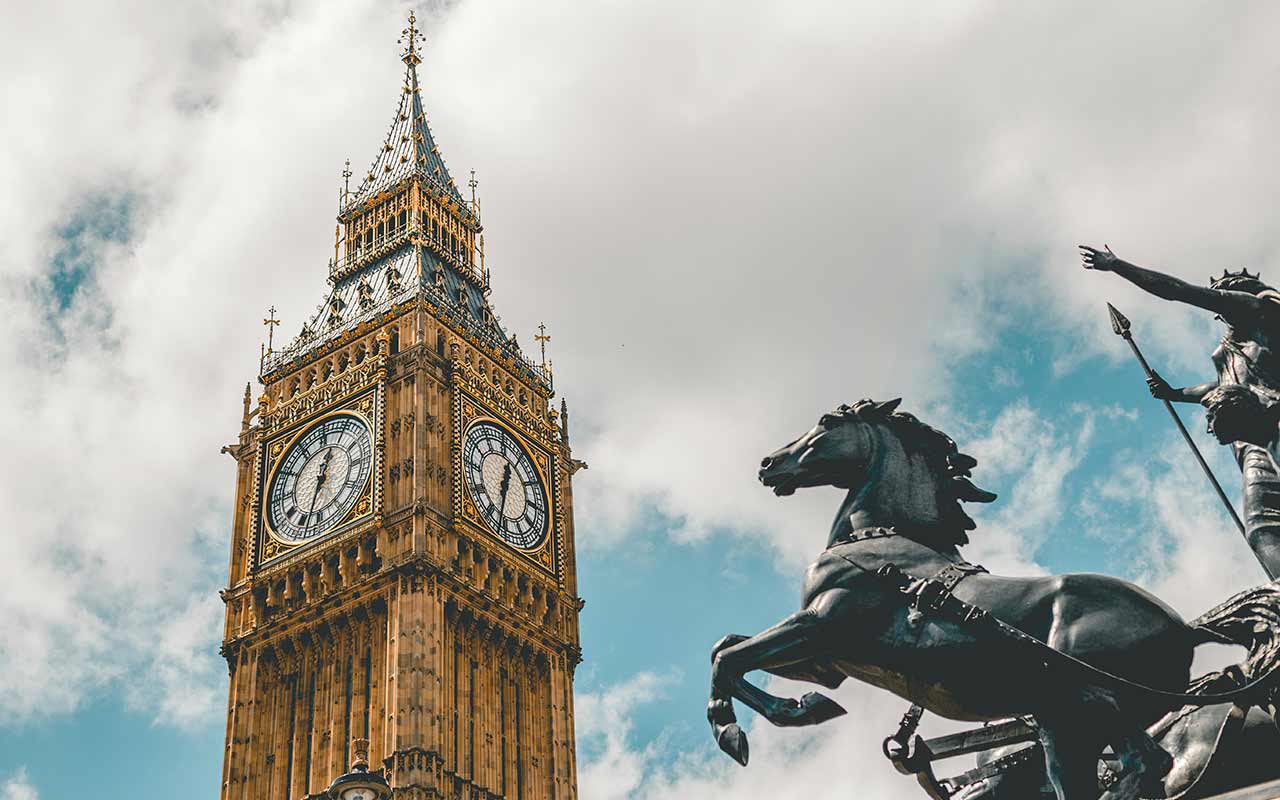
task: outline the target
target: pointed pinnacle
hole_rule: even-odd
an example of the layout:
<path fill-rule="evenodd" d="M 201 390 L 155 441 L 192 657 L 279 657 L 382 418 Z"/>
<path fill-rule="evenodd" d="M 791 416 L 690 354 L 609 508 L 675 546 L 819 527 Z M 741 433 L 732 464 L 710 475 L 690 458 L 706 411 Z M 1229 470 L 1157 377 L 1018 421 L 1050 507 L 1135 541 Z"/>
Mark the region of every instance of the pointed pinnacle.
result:
<path fill-rule="evenodd" d="M 1130 327 L 1130 321 L 1109 302 L 1107 306 L 1113 330 L 1116 334 L 1126 338 L 1129 335 Z"/>

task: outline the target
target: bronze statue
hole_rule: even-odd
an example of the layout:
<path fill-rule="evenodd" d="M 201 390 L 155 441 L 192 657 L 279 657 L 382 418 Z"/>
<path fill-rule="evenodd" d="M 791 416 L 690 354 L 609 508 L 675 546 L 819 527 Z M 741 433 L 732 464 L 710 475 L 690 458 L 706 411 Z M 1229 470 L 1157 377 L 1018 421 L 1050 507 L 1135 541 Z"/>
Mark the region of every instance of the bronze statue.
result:
<path fill-rule="evenodd" d="M 1231 445 L 1243 476 L 1244 522 L 1246 538 L 1269 575 L 1280 575 L 1280 474 L 1275 463 L 1280 443 L 1280 293 L 1246 270 L 1211 278 L 1207 288 L 1121 260 L 1107 246 L 1102 250 L 1080 246 L 1085 269 L 1113 272 L 1155 296 L 1211 311 L 1227 326 L 1222 340 L 1211 356 L 1218 376 L 1213 381 L 1177 390 L 1155 372 L 1148 382 L 1152 395 L 1165 401 L 1206 404 L 1211 429 L 1220 442 Z"/>
<path fill-rule="evenodd" d="M 831 528 L 827 547 L 807 571 L 801 610 L 756 636 L 727 635 L 712 650 L 712 692 L 707 714 L 719 747 L 745 766 L 748 759 L 748 739 L 737 724 L 732 702 L 736 697 L 777 726 L 800 726 L 824 722 L 845 713 L 837 703 L 816 692 L 796 700 L 774 696 L 749 683 L 744 676 L 754 669 L 834 688 L 849 677 L 883 688 L 946 717 L 974 722 L 1033 716 L 1047 774 L 1057 800 L 1097 800 L 1098 760 L 1108 745 L 1116 756 L 1111 798 L 1122 800 L 1159 793 L 1174 761 L 1144 729 L 1161 716 L 1185 705 L 1269 702 L 1280 643 L 1280 589 L 1268 586 L 1246 592 L 1188 624 L 1157 598 L 1122 580 L 1096 575 L 1013 578 L 991 575 L 963 560 L 958 550 L 975 524 L 961 508 L 961 501 L 991 502 L 996 498 L 969 480 L 976 463 L 945 434 L 896 409 L 898 402 L 861 401 L 824 414 L 814 428 L 762 460 L 759 479 L 781 497 L 803 487 L 834 486 L 848 491 Z M 1193 648 L 1206 641 L 1248 646 L 1249 658 L 1238 670 L 1245 683 L 1229 691 L 1187 694 Z"/>
<path fill-rule="evenodd" d="M 1280 746 L 1280 735 L 1270 714 L 1259 708 L 1245 708 L 1231 703 L 1201 708 L 1185 708 L 1172 713 L 1149 728 L 1149 732 L 1174 756 L 1174 767 L 1165 778 L 1162 790 L 1154 795 L 1162 800 L 1204 800 L 1235 790 L 1274 780 L 1280 775 L 1274 756 Z M 1055 794 L 1046 780 L 1041 758 L 1021 760 L 1011 769 L 1003 769 L 960 787 L 951 797 L 956 800 L 1052 800 Z M 992 749 L 978 755 L 979 768 L 1036 749 L 1036 745 L 1020 744 Z M 1105 786 L 1105 777 L 1112 767 L 1105 759 L 1098 768 L 1103 780 L 1099 790 L 1102 800 L 1113 800 Z"/>

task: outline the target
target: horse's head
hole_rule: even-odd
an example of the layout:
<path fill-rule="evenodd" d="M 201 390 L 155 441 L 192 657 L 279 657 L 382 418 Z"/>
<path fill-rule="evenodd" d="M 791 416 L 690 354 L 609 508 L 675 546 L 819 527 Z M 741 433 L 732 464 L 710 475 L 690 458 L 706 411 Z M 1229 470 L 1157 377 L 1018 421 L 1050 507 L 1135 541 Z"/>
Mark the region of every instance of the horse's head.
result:
<path fill-rule="evenodd" d="M 780 496 L 792 494 L 798 488 L 828 485 L 852 491 L 854 502 L 874 503 L 885 524 L 912 522 L 919 524 L 940 524 L 957 530 L 957 541 L 965 539 L 961 531 L 974 529 L 975 523 L 960 509 L 959 501 L 992 502 L 996 495 L 978 488 L 968 478 L 977 461 L 959 451 L 953 439 L 906 413 L 895 411 L 901 400 L 881 402 L 862 400 L 850 406 L 845 404 L 823 415 L 811 430 L 763 459 L 759 473 L 760 481 Z"/>
<path fill-rule="evenodd" d="M 762 459 L 759 475 L 761 482 L 780 496 L 791 495 L 798 488 L 828 485 L 850 489 L 858 478 L 864 478 L 876 453 L 874 435 L 869 426 L 858 418 L 855 406 L 842 405 L 833 411 L 823 414 L 816 425 L 798 438 Z M 895 400 L 874 405 L 886 418 L 901 401 Z"/>

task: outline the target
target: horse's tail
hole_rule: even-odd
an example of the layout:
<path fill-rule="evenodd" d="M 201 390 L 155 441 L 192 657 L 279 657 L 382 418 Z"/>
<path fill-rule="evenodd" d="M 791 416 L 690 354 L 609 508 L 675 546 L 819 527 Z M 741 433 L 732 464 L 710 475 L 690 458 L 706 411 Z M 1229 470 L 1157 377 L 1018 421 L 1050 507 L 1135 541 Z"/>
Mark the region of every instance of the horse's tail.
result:
<path fill-rule="evenodd" d="M 1238 667 L 1246 681 L 1256 679 L 1276 670 L 1280 663 L 1280 584 L 1271 583 L 1237 594 L 1188 624 L 1199 637 L 1199 642 L 1211 642 L 1239 645 L 1248 649 L 1248 656 Z"/>

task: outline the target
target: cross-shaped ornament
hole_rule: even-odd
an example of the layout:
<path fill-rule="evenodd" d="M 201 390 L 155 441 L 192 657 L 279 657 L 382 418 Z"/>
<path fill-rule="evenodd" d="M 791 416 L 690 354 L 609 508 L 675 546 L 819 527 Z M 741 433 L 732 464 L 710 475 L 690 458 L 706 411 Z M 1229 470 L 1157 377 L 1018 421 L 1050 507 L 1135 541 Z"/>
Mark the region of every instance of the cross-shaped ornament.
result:
<path fill-rule="evenodd" d="M 541 353 L 541 360 L 544 371 L 547 367 L 546 352 L 546 344 L 551 341 L 552 337 L 546 334 L 546 328 L 545 324 L 540 323 L 539 328 L 539 334 L 535 335 L 534 339 L 540 343 Z"/>
<path fill-rule="evenodd" d="M 280 322 L 276 317 L 277 310 L 273 306 L 270 306 L 268 318 L 263 320 L 263 324 L 268 327 L 269 335 L 266 353 L 268 355 L 272 354 L 273 338 L 274 327 L 278 326 Z"/>

